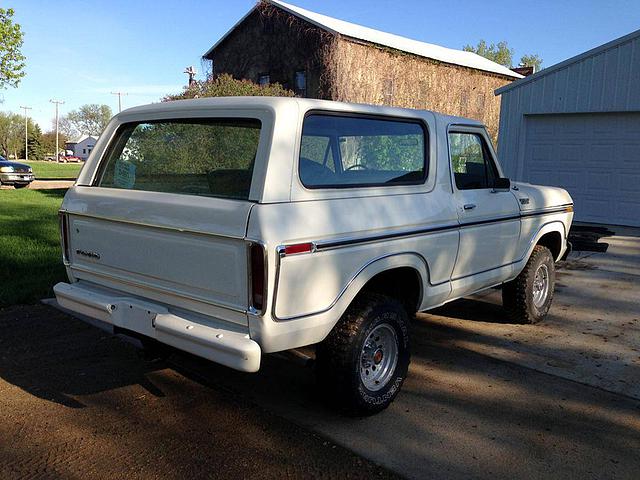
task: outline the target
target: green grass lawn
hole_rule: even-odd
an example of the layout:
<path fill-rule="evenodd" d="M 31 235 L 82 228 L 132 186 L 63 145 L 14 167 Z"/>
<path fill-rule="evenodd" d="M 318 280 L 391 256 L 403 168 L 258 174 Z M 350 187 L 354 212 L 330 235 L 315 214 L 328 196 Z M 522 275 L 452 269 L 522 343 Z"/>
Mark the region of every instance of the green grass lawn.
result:
<path fill-rule="evenodd" d="M 67 189 L 39 190 L 19 189 L 21 190 L 0 190 L 0 308 L 15 304 L 34 303 L 43 298 L 52 296 L 52 285 L 67 278 L 62 263 L 58 227 L 58 210 Z"/>
<path fill-rule="evenodd" d="M 78 175 L 83 164 L 79 163 L 62 163 L 42 161 L 29 161 L 28 163 L 33 169 L 34 174 L 37 180 L 48 179 L 66 179 L 75 180 Z"/>

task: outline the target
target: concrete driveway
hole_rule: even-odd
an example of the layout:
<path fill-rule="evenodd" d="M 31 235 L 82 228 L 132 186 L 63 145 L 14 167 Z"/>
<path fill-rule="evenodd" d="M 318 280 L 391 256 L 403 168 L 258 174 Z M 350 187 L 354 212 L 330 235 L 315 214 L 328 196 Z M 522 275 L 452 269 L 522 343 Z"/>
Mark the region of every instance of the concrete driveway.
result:
<path fill-rule="evenodd" d="M 419 479 L 608 478 L 636 479 L 640 470 L 640 401 L 638 397 L 638 277 L 639 237 L 632 230 L 603 240 L 611 244 L 607 253 L 576 254 L 560 269 L 558 291 L 549 318 L 539 326 L 516 326 L 505 323 L 494 291 L 419 316 L 413 327 L 413 358 L 408 379 L 394 404 L 382 414 L 362 419 L 345 418 L 326 408 L 310 369 L 272 356 L 266 357 L 260 374 L 244 374 L 186 355 L 174 355 L 167 364 L 135 363 L 129 346 L 96 329 L 51 310 L 38 316 L 26 311 L 22 317 L 1 325 L 6 334 L 0 337 L 0 436 L 13 441 L 0 443 L 0 475 L 9 478 L 44 471 L 98 478 L 102 474 L 168 477 L 176 474 L 261 477 L 281 476 L 350 477 L 390 475 L 376 463 L 402 476 Z"/>
<path fill-rule="evenodd" d="M 602 253 L 580 251 L 572 253 L 566 262 L 560 262 L 556 282 L 556 295 L 549 315 L 541 325 L 516 325 L 504 324 L 505 319 L 500 306 L 500 291 L 493 290 L 462 300 L 421 316 L 420 320 L 430 327 L 443 342 L 452 342 L 455 346 L 612 392 L 640 400 L 640 229 L 610 227 L 617 232 L 614 236 L 600 238 L 599 245 L 608 245 L 607 251 Z"/>

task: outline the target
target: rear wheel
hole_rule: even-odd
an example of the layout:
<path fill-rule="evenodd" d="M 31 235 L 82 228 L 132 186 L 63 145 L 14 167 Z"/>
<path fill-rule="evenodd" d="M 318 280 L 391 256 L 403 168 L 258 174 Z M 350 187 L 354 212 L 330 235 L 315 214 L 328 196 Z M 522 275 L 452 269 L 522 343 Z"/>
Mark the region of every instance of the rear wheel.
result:
<path fill-rule="evenodd" d="M 376 294 L 364 294 L 353 303 L 329 335 L 317 348 L 317 371 L 320 383 L 334 405 L 350 414 L 357 415 L 371 415 L 388 407 L 399 391 L 406 377 L 410 360 L 408 317 L 401 303 L 391 298 Z"/>
<path fill-rule="evenodd" d="M 14 187 L 15 189 L 19 189 L 23 188 L 28 187 L 29 184 L 14 184 Z"/>
<path fill-rule="evenodd" d="M 505 284 L 502 291 L 503 304 L 509 316 L 514 322 L 524 324 L 532 324 L 541 321 L 549 311 L 553 298 L 555 282 L 555 266 L 553 256 L 548 248 L 540 245 L 536 245 L 523 271 L 512 281 Z"/>

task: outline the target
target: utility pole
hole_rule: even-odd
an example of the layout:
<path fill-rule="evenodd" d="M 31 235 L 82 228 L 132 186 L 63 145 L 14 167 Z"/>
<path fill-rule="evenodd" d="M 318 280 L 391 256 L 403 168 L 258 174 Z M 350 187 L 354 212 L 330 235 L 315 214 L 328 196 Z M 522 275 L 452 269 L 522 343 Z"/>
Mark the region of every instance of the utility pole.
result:
<path fill-rule="evenodd" d="M 24 106 L 20 106 L 20 108 L 24 110 L 25 122 L 25 161 L 28 161 L 28 121 L 27 110 L 31 110 L 32 108 L 33 107 Z"/>
<path fill-rule="evenodd" d="M 55 100 L 51 99 L 50 102 L 54 104 L 55 104 L 55 115 L 56 137 L 56 143 L 55 160 L 57 163 L 59 159 L 58 156 L 59 152 L 58 135 L 58 131 L 59 115 L 58 117 L 59 109 L 59 105 L 64 104 L 64 101 Z"/>
<path fill-rule="evenodd" d="M 185 71 L 183 73 L 187 74 L 188 76 L 188 87 L 191 87 L 195 82 L 195 76 L 197 72 L 193 66 L 188 66 L 190 67 L 186 67 Z"/>
<path fill-rule="evenodd" d="M 121 97 L 124 96 L 128 95 L 128 93 L 124 92 L 111 92 L 111 94 L 119 96 L 118 97 L 118 103 L 119 113 L 120 113 L 122 108 L 121 101 Z"/>

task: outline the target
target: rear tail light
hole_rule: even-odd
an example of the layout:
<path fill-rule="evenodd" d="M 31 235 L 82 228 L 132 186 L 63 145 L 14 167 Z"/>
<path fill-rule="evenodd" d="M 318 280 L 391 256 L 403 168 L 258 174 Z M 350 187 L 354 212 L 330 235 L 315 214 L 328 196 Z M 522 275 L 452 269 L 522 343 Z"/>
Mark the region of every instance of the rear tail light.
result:
<path fill-rule="evenodd" d="M 69 230 L 68 225 L 68 215 L 64 212 L 59 212 L 60 227 L 61 245 L 63 256 L 63 261 L 68 262 L 70 257 L 69 252 L 69 241 L 68 234 Z"/>
<path fill-rule="evenodd" d="M 265 253 L 264 247 L 259 244 L 251 244 L 249 250 L 250 272 L 250 307 L 257 313 L 263 313 L 266 300 L 266 276 Z"/>

